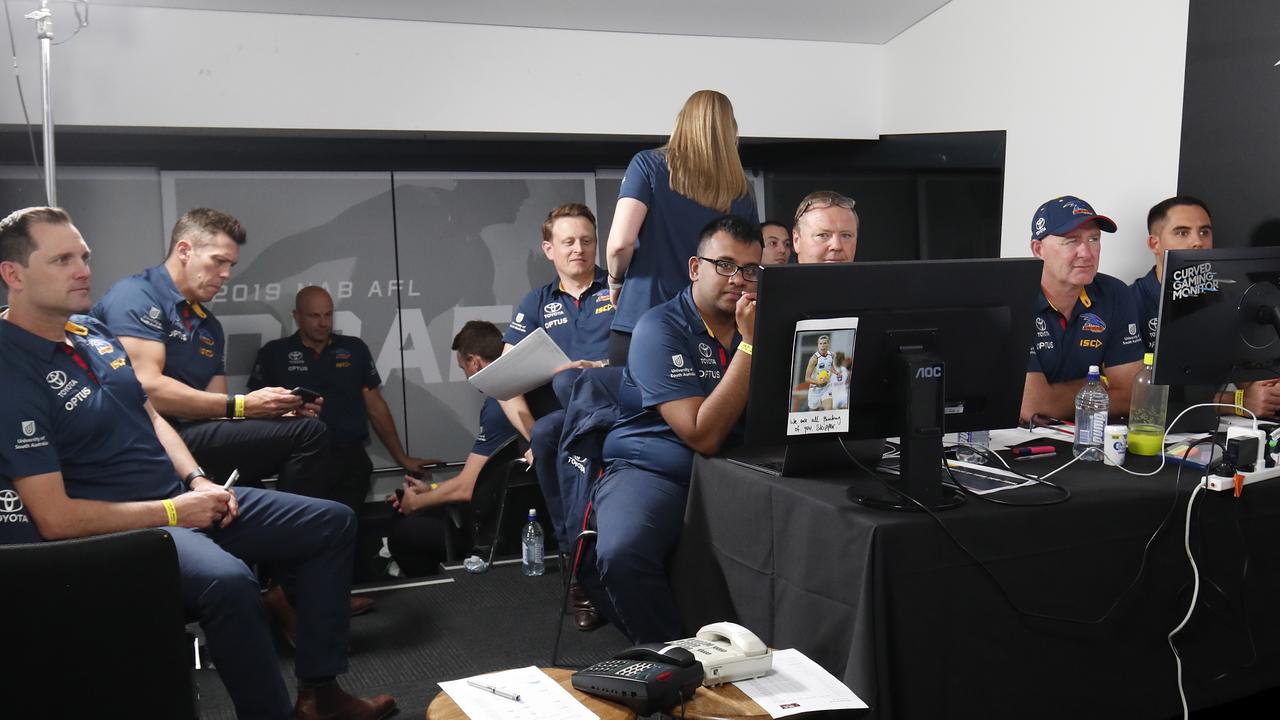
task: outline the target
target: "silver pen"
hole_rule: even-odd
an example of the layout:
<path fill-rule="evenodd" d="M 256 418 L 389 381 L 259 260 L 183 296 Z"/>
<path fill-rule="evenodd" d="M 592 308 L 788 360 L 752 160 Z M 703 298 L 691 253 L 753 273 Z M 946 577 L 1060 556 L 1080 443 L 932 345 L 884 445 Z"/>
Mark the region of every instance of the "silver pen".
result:
<path fill-rule="evenodd" d="M 229 490 L 235 485 L 238 480 L 239 476 L 239 469 L 234 469 L 227 480 L 224 485 L 224 490 Z"/>
<path fill-rule="evenodd" d="M 481 683 L 474 680 L 468 679 L 467 684 L 478 689 L 488 692 L 495 695 L 519 702 L 520 700 L 520 695 L 497 687 Z"/>

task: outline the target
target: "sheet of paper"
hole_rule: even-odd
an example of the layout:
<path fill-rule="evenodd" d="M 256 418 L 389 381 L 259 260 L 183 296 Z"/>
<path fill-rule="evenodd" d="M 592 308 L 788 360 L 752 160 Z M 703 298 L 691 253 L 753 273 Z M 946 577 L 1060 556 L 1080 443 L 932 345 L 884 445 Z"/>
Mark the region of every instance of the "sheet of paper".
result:
<path fill-rule="evenodd" d="M 849 426 L 850 380 L 858 322 L 856 317 L 801 320 L 796 323 L 793 339 L 793 351 L 788 403 L 787 436 L 848 432 Z"/>
<path fill-rule="evenodd" d="M 848 709 L 867 709 L 867 705 L 842 683 L 814 662 L 794 648 L 774 651 L 772 670 L 763 677 L 733 683 L 775 719 L 803 713 Z"/>
<path fill-rule="evenodd" d="M 531 666 L 437 683 L 471 720 L 599 720 L 598 716 L 587 708 L 556 682 L 536 667 Z M 468 679 L 519 695 L 518 702 L 469 685 Z"/>
<path fill-rule="evenodd" d="M 981 495 L 1033 485 L 1035 481 L 1023 477 L 1000 466 L 981 465 L 951 460 L 946 460 L 956 481 L 962 483 L 967 489 L 975 494 Z"/>
<path fill-rule="evenodd" d="M 550 381 L 556 369 L 568 363 L 569 359 L 542 328 L 538 328 L 523 339 L 508 352 L 472 376 L 468 382 L 485 394 L 500 400 L 506 400 L 534 389 Z"/>

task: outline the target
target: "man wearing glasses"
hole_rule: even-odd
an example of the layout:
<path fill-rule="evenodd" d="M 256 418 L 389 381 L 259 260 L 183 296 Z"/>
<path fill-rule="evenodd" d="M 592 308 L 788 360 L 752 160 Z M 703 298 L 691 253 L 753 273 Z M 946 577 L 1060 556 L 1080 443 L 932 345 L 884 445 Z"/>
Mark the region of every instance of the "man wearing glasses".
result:
<path fill-rule="evenodd" d="M 664 641 L 681 635 L 682 629 L 664 566 L 681 529 L 694 453 L 712 454 L 741 433 L 740 419 L 747 399 L 755 316 L 755 292 L 762 254 L 762 237 L 758 225 L 727 215 L 703 227 L 695 256 L 687 260 L 691 285 L 674 298 L 649 310 L 637 323 L 621 384 L 619 418 L 602 445 L 606 471 L 596 489 L 594 500 L 598 528 L 596 565 L 608 591 L 596 604 L 635 642 Z"/>
<path fill-rule="evenodd" d="M 1101 232 L 1115 233 L 1116 225 L 1110 218 L 1096 214 L 1088 203 L 1070 195 L 1050 200 L 1039 207 L 1032 220 L 1031 251 L 1043 261 L 1041 290 L 1034 322 L 1036 332 L 1029 356 L 1021 413 L 1024 422 L 1036 414 L 1060 418 L 1073 417 L 1075 395 L 1084 384 L 1089 365 L 1098 365 L 1106 376 L 1112 416 L 1127 414 L 1132 380 L 1141 368 L 1141 359 L 1145 349 L 1130 291 L 1122 281 L 1098 272 Z"/>
<path fill-rule="evenodd" d="M 854 261 L 860 221 L 855 209 L 855 201 L 836 192 L 823 190 L 810 193 L 800 203 L 795 214 L 793 230 L 793 246 L 798 264 L 823 263 L 845 263 Z"/>

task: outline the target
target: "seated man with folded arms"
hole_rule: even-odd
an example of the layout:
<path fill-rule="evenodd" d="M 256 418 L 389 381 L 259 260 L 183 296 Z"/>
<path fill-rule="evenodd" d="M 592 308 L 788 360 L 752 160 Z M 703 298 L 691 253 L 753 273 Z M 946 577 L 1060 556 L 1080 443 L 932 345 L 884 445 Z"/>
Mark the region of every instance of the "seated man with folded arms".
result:
<path fill-rule="evenodd" d="M 547 285 L 530 291 L 518 306 L 504 336 L 504 354 L 538 328 L 542 328 L 573 363 L 571 368 L 598 367 L 607 362 L 609 334 L 615 311 L 609 292 L 606 272 L 596 265 L 597 251 L 596 220 L 588 206 L 578 203 L 568 203 L 552 209 L 543 224 L 541 250 L 556 270 L 557 278 Z M 565 414 L 563 408 L 577 372 L 559 372 L 552 381 L 556 392 L 547 386 L 534 391 L 539 407 L 532 408 L 524 395 L 500 402 L 509 421 L 531 445 L 526 457 L 534 467 L 560 548 L 568 548 L 574 538 L 565 523 L 558 479 L 558 447 Z M 576 582 L 571 582 L 577 626 L 585 631 L 600 626 L 600 620 Z"/>
<path fill-rule="evenodd" d="M 0 375 L 7 379 L 8 398 L 0 406 L 0 474 L 9 476 L 42 537 L 49 540 L 90 536 L 138 528 L 163 527 L 172 536 L 177 552 L 184 605 L 199 617 L 219 672 L 240 718 L 383 718 L 396 710 L 394 700 L 385 694 L 365 701 L 345 694 L 334 678 L 347 670 L 349 571 L 355 526 L 351 510 L 335 502 L 248 488 L 226 489 L 202 475 L 182 439 L 152 406 L 119 340 L 98 320 L 85 314 L 90 306 L 89 248 L 64 210 L 38 207 L 16 211 L 0 221 L 0 277 L 8 289 L 10 306 L 0 314 Z M 291 706 L 253 573 L 246 563 L 269 562 L 287 567 L 299 590 L 296 672 L 299 682 L 297 703 Z"/>
<path fill-rule="evenodd" d="M 691 285 L 674 298 L 647 311 L 636 325 L 621 385 L 619 420 L 607 434 L 602 451 L 607 470 L 596 488 L 594 497 L 597 526 L 597 566 L 611 604 L 601 608 L 635 642 L 665 641 L 683 635 L 665 565 L 681 531 L 694 453 L 714 454 L 730 439 L 741 434 L 741 418 L 746 405 L 755 317 L 755 290 L 763 244 L 757 224 L 727 215 L 708 224 L 701 232 L 696 255 L 687 261 Z"/>
<path fill-rule="evenodd" d="M 835 263 L 847 263 L 855 260 L 860 220 L 855 209 L 855 201 L 834 191 L 814 191 L 802 199 L 796 210 L 792 232 L 792 243 L 798 264 Z"/>
<path fill-rule="evenodd" d="M 760 226 L 764 243 L 764 249 L 761 265 L 785 264 L 789 263 L 792 255 L 792 234 L 790 228 L 776 220 L 765 220 Z"/>
<path fill-rule="evenodd" d="M 387 499 L 404 517 L 398 519 L 389 531 L 388 546 L 394 559 L 406 576 L 413 577 L 436 574 L 445 556 L 445 538 L 447 534 L 459 537 L 444 509 L 446 505 L 470 502 L 477 481 L 489 458 L 517 434 L 494 399 L 486 398 L 480 411 L 480 427 L 470 454 L 460 472 L 452 478 L 440 482 L 405 476 L 402 499 L 392 495 Z M 492 323 L 474 320 L 466 323 L 453 340 L 452 346 L 458 365 L 469 378 L 501 355 L 503 335 Z"/>
<path fill-rule="evenodd" d="M 1154 265 L 1148 273 L 1134 281 L 1130 286 L 1148 351 L 1153 351 L 1156 338 L 1161 287 L 1163 278 L 1164 255 L 1166 250 L 1209 249 L 1213 248 L 1213 231 L 1210 211 L 1202 200 L 1187 194 L 1166 199 L 1153 206 L 1148 213 L 1147 223 L 1149 235 L 1147 243 L 1154 257 Z M 1273 417 L 1280 413 L 1280 379 L 1237 384 L 1239 396 L 1229 391 L 1218 395 L 1217 402 L 1232 405 L 1241 404 L 1247 409 L 1259 416 Z M 1231 413 L 1229 408 L 1220 408 L 1221 413 Z"/>
<path fill-rule="evenodd" d="M 1034 415 L 1073 420 L 1075 396 L 1085 383 L 1089 365 L 1098 365 L 1105 376 L 1110 399 L 1109 410 L 1112 417 L 1127 414 L 1133 378 L 1141 368 L 1144 346 L 1129 288 L 1120 280 L 1098 272 L 1102 231 L 1114 233 L 1117 225 L 1110 218 L 1096 214 L 1088 203 L 1071 195 L 1052 199 L 1039 207 L 1032 220 L 1031 252 L 1043 260 L 1041 287 L 1035 319 L 1035 335 L 1030 350 L 1021 411 L 1022 421 L 1030 421 Z"/>

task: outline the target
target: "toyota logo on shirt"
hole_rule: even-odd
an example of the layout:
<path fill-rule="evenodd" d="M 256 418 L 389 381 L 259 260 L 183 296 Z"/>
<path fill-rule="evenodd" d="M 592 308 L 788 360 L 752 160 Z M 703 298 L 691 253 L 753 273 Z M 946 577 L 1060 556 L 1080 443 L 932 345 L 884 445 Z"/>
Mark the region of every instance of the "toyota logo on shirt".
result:
<path fill-rule="evenodd" d="M 55 390 L 61 389 L 67 382 L 67 376 L 65 372 L 59 370 L 55 370 L 46 375 L 46 382 Z"/>
<path fill-rule="evenodd" d="M 22 511 L 24 507 L 18 494 L 14 490 L 8 489 L 0 490 L 0 512 L 11 513 Z"/>

